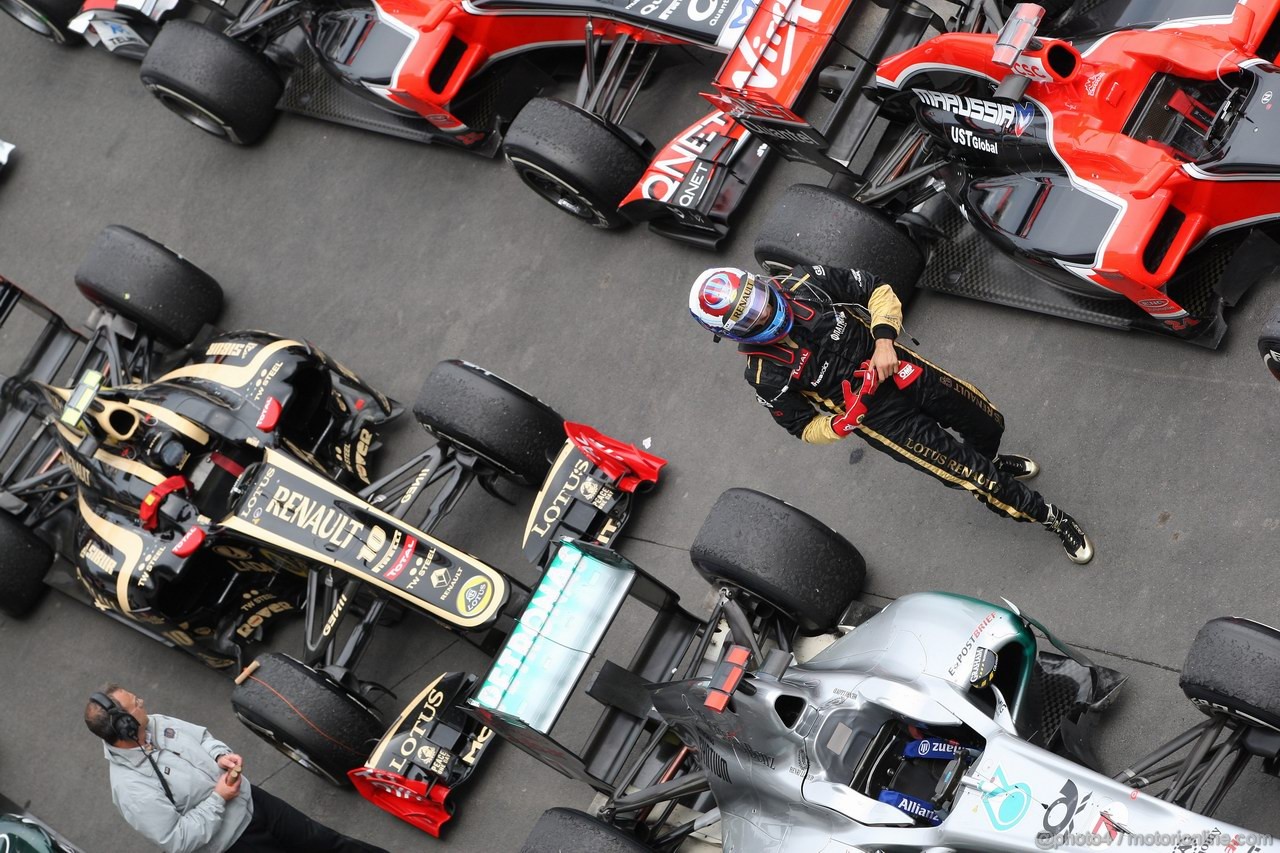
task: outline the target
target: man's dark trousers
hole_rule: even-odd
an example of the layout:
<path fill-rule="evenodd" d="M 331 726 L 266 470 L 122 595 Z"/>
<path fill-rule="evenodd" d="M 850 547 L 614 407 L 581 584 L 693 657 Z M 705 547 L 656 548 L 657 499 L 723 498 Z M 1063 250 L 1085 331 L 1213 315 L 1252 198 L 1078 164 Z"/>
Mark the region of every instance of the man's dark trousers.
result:
<path fill-rule="evenodd" d="M 226 853 L 342 853 L 388 853 L 383 849 L 346 837 L 311 819 L 285 802 L 254 785 L 251 793 L 254 809 L 250 824 Z"/>

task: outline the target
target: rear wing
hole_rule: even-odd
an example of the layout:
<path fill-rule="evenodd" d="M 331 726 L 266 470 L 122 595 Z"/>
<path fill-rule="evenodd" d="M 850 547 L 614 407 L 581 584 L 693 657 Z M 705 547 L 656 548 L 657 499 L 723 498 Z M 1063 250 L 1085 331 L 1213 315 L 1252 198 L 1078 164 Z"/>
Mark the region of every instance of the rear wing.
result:
<path fill-rule="evenodd" d="M 5 365 L 0 371 L 0 465 L 0 507 L 19 515 L 26 509 L 26 503 L 13 496 L 14 491 L 49 470 L 57 446 L 52 425 L 43 421 L 43 398 L 34 388 L 34 383 L 51 384 L 95 365 L 87 362 L 103 359 L 101 355 L 86 349 L 87 339 L 82 333 L 70 327 L 55 311 L 8 280 L 0 276 L 0 331 L 7 343 L 19 336 L 32 340 L 17 366 Z"/>

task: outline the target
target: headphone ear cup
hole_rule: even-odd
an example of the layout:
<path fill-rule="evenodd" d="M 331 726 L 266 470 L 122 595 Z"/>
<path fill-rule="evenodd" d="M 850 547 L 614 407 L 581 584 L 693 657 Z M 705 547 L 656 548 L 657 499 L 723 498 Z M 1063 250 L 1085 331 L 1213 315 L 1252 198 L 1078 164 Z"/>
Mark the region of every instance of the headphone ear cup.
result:
<path fill-rule="evenodd" d="M 137 741 L 139 733 L 139 722 L 132 716 L 118 706 L 110 712 L 115 730 L 120 739 L 131 741 Z"/>

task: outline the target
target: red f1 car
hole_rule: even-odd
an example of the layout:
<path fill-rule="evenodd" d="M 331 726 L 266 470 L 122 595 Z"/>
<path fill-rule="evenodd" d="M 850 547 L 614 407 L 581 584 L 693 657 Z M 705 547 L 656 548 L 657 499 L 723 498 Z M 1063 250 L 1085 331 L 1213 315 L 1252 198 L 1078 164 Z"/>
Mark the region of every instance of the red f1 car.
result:
<path fill-rule="evenodd" d="M 384 0 L 0 0 L 0 7 L 32 29 L 62 44 L 86 39 L 119 55 L 142 59 L 141 81 L 167 106 L 198 127 L 236 143 L 253 143 L 265 134 L 279 108 L 415 140 L 449 143 L 492 156 L 502 148 L 527 184 L 568 213 L 605 228 L 646 220 L 668 236 L 712 247 L 727 234 L 729 219 L 766 156 L 768 146 L 727 114 L 721 103 L 659 149 L 623 123 L 638 93 L 659 68 L 686 55 L 690 46 L 726 57 L 716 83 L 722 90 L 751 90 L 785 106 L 794 104 L 828 50 L 853 0 Z M 555 83 L 576 81 L 572 102 L 536 97 Z"/>
<path fill-rule="evenodd" d="M 1280 150 L 1272 141 L 1280 125 L 1280 70 L 1272 63 L 1280 49 L 1277 2 L 1111 2 L 1089 4 L 1019 5 L 1004 22 L 993 3 L 959 3 L 947 22 L 917 4 L 900 4 L 888 15 L 878 43 L 897 47 L 906 33 L 946 30 L 878 62 L 873 86 L 853 95 L 852 116 L 834 135 L 785 110 L 739 105 L 743 120 L 779 131 L 772 143 L 789 157 L 820 165 L 832 174 L 828 187 L 795 185 L 772 211 L 756 241 L 756 258 L 764 265 L 788 268 L 798 260 L 869 268 L 908 290 L 918 281 L 924 287 L 1111 326 L 1163 332 L 1216 348 L 1226 330 L 1222 310 L 1276 268 L 1280 255 L 1272 227 L 1280 217 L 1275 187 L 1280 177 Z M 869 74 L 866 64 L 848 72 L 853 81 Z"/>

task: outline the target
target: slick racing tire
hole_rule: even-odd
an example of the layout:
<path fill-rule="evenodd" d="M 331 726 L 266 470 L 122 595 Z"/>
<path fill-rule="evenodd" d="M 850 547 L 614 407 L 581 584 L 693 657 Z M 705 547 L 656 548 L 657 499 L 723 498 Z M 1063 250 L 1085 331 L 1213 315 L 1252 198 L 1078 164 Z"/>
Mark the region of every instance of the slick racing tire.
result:
<path fill-rule="evenodd" d="M 384 726 L 370 706 L 326 675 L 286 655 L 272 653 L 259 656 L 257 670 L 233 690 L 231 701 L 236 716 L 248 727 L 292 760 L 338 787 L 351 787 L 347 772 L 362 765 L 384 732 Z"/>
<path fill-rule="evenodd" d="M 52 564 L 54 557 L 53 550 L 28 528 L 7 512 L 0 511 L 0 611 L 18 619 L 29 614 L 40 600 L 45 589 L 44 578 Z"/>
<path fill-rule="evenodd" d="M 0 9 L 37 34 L 59 45 L 77 45 L 83 43 L 83 35 L 68 28 L 69 22 L 80 12 L 81 0 L 0 0 Z"/>
<path fill-rule="evenodd" d="M 1184 694 L 1207 713 L 1222 711 L 1250 722 L 1280 729 L 1280 631 L 1253 621 L 1236 617 L 1225 617 L 1209 621 L 1199 631 L 1188 653 L 1179 681 Z"/>
<path fill-rule="evenodd" d="M 181 347 L 191 343 L 206 324 L 214 324 L 223 307 L 223 290 L 212 277 L 168 248 L 138 232 L 120 225 L 109 225 L 102 230 L 75 275 L 75 283 L 86 298 L 131 321 L 167 345 Z"/>
<path fill-rule="evenodd" d="M 861 593 L 866 573 L 865 561 L 859 551 L 842 536 L 800 510 L 775 497 L 749 489 L 733 488 L 723 493 L 715 503 L 691 546 L 690 557 L 696 569 L 714 585 L 725 584 L 742 590 L 774 607 L 794 622 L 806 634 L 820 634 L 834 629 L 851 601 Z"/>
<path fill-rule="evenodd" d="M 618 206 L 644 174 L 649 158 L 621 130 L 611 127 L 599 118 L 577 107 L 559 100 L 539 97 L 531 100 L 514 119 L 505 137 L 504 153 L 523 182 L 539 195 L 563 211 L 597 228 L 617 229 L 630 223 L 618 210 Z"/>
<path fill-rule="evenodd" d="M 1259 351 L 1263 358 L 1264 364 L 1276 379 L 1280 381 L 1280 308 L 1276 308 L 1264 325 L 1258 341 Z"/>
<path fill-rule="evenodd" d="M 615 827 L 583 812 L 564 808 L 552 808 L 543 813 L 520 849 L 520 853 L 650 853 L 651 849 Z"/>
<path fill-rule="evenodd" d="M 465 361 L 447 360 L 438 364 L 424 381 L 414 407 L 415 417 L 428 432 L 479 455 L 515 482 L 528 486 L 539 486 L 550 469 L 552 459 L 565 442 L 564 419 L 544 402 L 498 376 Z"/>
<path fill-rule="evenodd" d="M 904 305 L 910 301 L 925 265 L 925 257 L 908 235 L 881 213 L 846 196 L 815 185 L 797 184 L 790 187 L 769 212 L 755 240 L 754 253 L 757 261 L 769 274 L 784 274 L 797 264 L 815 264 L 855 269 L 873 273 L 889 284 Z"/>
<path fill-rule="evenodd" d="M 274 120 L 283 88 L 281 77 L 271 62 L 242 43 L 206 27 L 187 20 L 173 20 L 163 26 L 143 61 L 140 74 L 143 85 L 168 108 L 204 131 L 236 144 L 250 145 L 263 137 Z"/>

